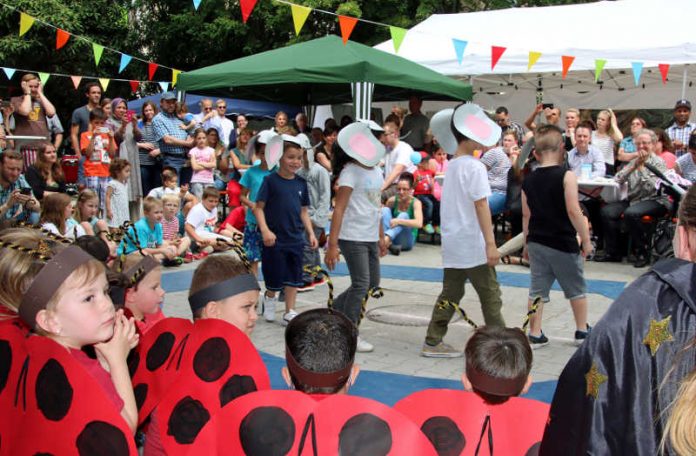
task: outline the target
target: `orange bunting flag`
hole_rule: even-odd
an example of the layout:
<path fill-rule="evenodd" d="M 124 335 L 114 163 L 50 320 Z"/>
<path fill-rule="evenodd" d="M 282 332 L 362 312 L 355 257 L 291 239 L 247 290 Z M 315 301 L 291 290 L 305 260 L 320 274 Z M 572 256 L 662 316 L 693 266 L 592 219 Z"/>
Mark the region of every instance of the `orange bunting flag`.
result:
<path fill-rule="evenodd" d="M 74 86 L 75 90 L 77 90 L 81 81 L 82 77 L 83 76 L 70 76 Z"/>
<path fill-rule="evenodd" d="M 575 58 L 574 56 L 562 56 L 562 79 L 565 79 L 570 68 Z"/>
<path fill-rule="evenodd" d="M 542 54 L 541 52 L 529 51 L 528 64 L 527 71 L 530 71 L 533 66 L 537 63 Z"/>
<path fill-rule="evenodd" d="M 21 12 L 20 15 L 20 22 L 19 35 L 20 37 L 24 35 L 32 26 L 34 24 L 35 18 L 25 13 Z"/>
<path fill-rule="evenodd" d="M 56 32 L 56 50 L 58 50 L 65 46 L 65 45 L 69 39 L 70 35 L 70 33 L 65 31 L 61 29 L 57 29 Z"/>
<path fill-rule="evenodd" d="M 139 88 L 140 82 L 136 80 L 130 80 L 129 83 L 132 90 L 132 92 L 136 92 Z"/>
<path fill-rule="evenodd" d="M 658 66 L 662 77 L 662 81 L 665 85 L 667 81 L 668 71 L 669 73 L 670 64 L 659 64 Z"/>
<path fill-rule="evenodd" d="M 338 17 L 341 33 L 342 39 L 345 46 L 351 34 L 357 23 L 358 19 L 353 17 L 339 15 Z"/>
<path fill-rule="evenodd" d="M 158 67 L 158 64 L 150 62 L 149 64 L 148 62 L 148 80 L 151 81 L 152 81 L 155 73 Z"/>
<path fill-rule="evenodd" d="M 506 51 L 506 47 L 495 46 L 491 46 L 491 70 L 493 70 L 502 56 L 505 51 Z"/>
<path fill-rule="evenodd" d="M 240 0 L 240 4 L 242 13 L 242 18 L 244 23 L 246 23 L 256 4 L 257 0 Z"/>

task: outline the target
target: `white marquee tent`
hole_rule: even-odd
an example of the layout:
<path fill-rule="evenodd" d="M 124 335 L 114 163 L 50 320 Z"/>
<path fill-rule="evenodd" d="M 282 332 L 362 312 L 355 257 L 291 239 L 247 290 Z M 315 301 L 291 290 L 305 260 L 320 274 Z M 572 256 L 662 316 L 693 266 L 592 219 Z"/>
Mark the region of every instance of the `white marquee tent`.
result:
<path fill-rule="evenodd" d="M 524 119 L 536 102 L 537 92 L 542 91 L 544 102 L 551 102 L 561 107 L 632 109 L 642 108 L 671 109 L 682 94 L 696 103 L 696 87 L 691 86 L 696 77 L 696 61 L 696 32 L 689 20 L 696 17 L 696 0 L 621 0 L 572 5 L 531 8 L 520 8 L 457 14 L 434 15 L 410 29 L 397 54 L 442 73 L 471 82 L 474 89 L 474 100 L 488 110 L 505 104 L 515 119 Z M 492 72 L 491 67 L 491 46 L 502 46 L 507 48 Z M 576 57 L 567 76 L 563 80 L 561 59 L 563 55 Z M 460 65 L 452 39 L 468 41 Z M 595 83 L 595 59 L 607 60 L 599 82 Z M 639 84 L 635 85 L 632 67 L 634 62 L 643 63 L 643 68 Z M 667 82 L 663 84 L 658 64 L 670 64 Z M 529 51 L 543 54 L 528 72 Z M 391 39 L 374 47 L 389 52 L 395 53 Z"/>

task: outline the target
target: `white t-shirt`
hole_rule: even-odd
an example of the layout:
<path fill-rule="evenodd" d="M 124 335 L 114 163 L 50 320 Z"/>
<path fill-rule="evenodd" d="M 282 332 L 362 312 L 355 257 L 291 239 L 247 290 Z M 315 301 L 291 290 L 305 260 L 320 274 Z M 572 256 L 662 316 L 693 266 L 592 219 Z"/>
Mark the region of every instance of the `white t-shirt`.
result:
<path fill-rule="evenodd" d="M 387 152 L 385 159 L 385 177 L 389 177 L 397 163 L 405 166 L 404 171 L 413 173 L 416 169 L 416 167 L 411 160 L 411 154 L 414 152 L 411 146 L 407 143 L 403 141 L 399 141 L 398 145 L 392 150 Z M 392 184 L 396 184 L 395 180 Z"/>
<path fill-rule="evenodd" d="M 340 174 L 338 182 L 339 187 L 349 187 L 353 189 L 345 211 L 338 239 L 354 241 L 374 242 L 379 240 L 379 226 L 381 218 L 381 187 L 385 181 L 379 168 L 364 168 L 354 163 L 348 163 Z"/>
<path fill-rule="evenodd" d="M 485 165 L 471 156 L 464 155 L 450 160 L 445 176 L 441 202 L 441 218 L 443 267 L 450 268 L 470 268 L 487 263 L 484 238 L 481 231 L 475 209 L 474 202 L 492 195 Z"/>
<path fill-rule="evenodd" d="M 204 207 L 202 203 L 198 203 L 190 210 L 186 218 L 186 224 L 193 226 L 196 233 L 202 237 L 216 237 L 215 231 L 215 227 L 217 220 L 217 208 L 213 208 L 213 210 L 209 211 Z"/>
<path fill-rule="evenodd" d="M 84 229 L 80 224 L 74 225 L 71 227 L 66 227 L 66 233 L 60 233 L 58 227 L 52 223 L 48 222 L 43 224 L 42 223 L 42 228 L 56 235 L 64 237 L 68 239 L 76 239 L 87 234 Z"/>

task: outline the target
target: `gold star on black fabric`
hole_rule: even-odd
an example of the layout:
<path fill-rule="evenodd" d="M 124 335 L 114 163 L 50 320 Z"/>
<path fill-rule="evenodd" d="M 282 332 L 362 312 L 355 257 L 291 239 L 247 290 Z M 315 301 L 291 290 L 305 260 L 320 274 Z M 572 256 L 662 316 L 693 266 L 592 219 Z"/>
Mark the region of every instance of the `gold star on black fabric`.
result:
<path fill-rule="evenodd" d="M 599 389 L 600 385 L 608 380 L 608 377 L 600 372 L 596 364 L 597 363 L 593 363 L 591 369 L 585 374 L 586 384 L 586 395 L 591 396 L 597 399 L 599 393 Z"/>
<path fill-rule="evenodd" d="M 643 340 L 643 344 L 648 345 L 652 356 L 654 357 L 659 348 L 662 343 L 674 340 L 669 328 L 669 324 L 672 316 L 668 316 L 664 320 L 659 321 L 652 319 L 650 322 L 648 333 Z"/>

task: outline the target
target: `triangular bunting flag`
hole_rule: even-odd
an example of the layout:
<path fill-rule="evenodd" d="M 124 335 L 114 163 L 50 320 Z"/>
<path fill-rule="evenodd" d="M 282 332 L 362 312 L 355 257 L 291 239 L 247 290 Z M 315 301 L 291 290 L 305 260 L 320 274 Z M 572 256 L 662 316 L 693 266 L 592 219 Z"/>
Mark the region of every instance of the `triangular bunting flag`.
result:
<path fill-rule="evenodd" d="M 110 79 L 108 78 L 99 78 L 99 81 L 102 87 L 103 92 L 106 92 L 109 84 L 110 83 Z"/>
<path fill-rule="evenodd" d="M 408 30 L 403 28 L 398 27 L 390 26 L 390 32 L 394 47 L 396 53 L 397 53 L 405 37 Z"/>
<path fill-rule="evenodd" d="M 302 28 L 308 16 L 312 10 L 311 8 L 299 5 L 291 4 L 291 11 L 296 35 L 299 35 Z"/>
<path fill-rule="evenodd" d="M 148 80 L 152 81 L 153 78 L 156 71 L 158 67 L 158 64 L 154 63 L 149 63 L 148 66 Z"/>
<path fill-rule="evenodd" d="M 131 80 L 130 82 L 129 80 L 130 87 L 131 85 L 132 92 L 136 92 L 139 88 L 140 84 L 140 82 L 136 80 Z"/>
<path fill-rule="evenodd" d="M 344 45 L 346 44 L 354 28 L 357 23 L 357 18 L 346 16 L 339 15 L 338 17 L 341 34 Z"/>
<path fill-rule="evenodd" d="M 200 6 L 201 0 L 193 0 L 193 3 L 195 10 L 198 10 L 199 6 Z"/>
<path fill-rule="evenodd" d="M 181 72 L 181 70 L 172 69 L 172 86 L 176 86 L 178 81 L 178 77 Z"/>
<path fill-rule="evenodd" d="M 669 73 L 670 64 L 659 64 L 658 66 L 662 77 L 662 81 L 665 85 L 667 81 L 668 71 Z"/>
<path fill-rule="evenodd" d="M 121 54 L 119 69 L 118 73 L 120 74 L 129 64 L 132 59 L 131 55 Z"/>
<path fill-rule="evenodd" d="M 16 70 L 11 68 L 3 67 L 3 71 L 4 71 L 8 79 L 12 79 L 13 76 Z"/>
<path fill-rule="evenodd" d="M 527 72 L 528 71 L 530 71 L 533 66 L 537 63 L 542 54 L 541 52 L 529 51 Z"/>
<path fill-rule="evenodd" d="M 506 51 L 506 47 L 495 46 L 491 46 L 491 70 L 493 70 L 502 56 L 505 51 Z"/>
<path fill-rule="evenodd" d="M 104 47 L 98 44 L 94 43 L 92 43 L 94 57 L 96 66 L 98 66 L 103 53 Z"/>
<path fill-rule="evenodd" d="M 561 57 L 562 61 L 562 79 L 565 79 L 570 68 L 575 58 L 574 56 L 565 56 L 565 55 Z"/>
<path fill-rule="evenodd" d="M 168 91 L 169 87 L 169 82 L 163 81 L 161 82 L 159 82 L 159 84 L 162 90 L 162 92 L 164 92 Z"/>
<path fill-rule="evenodd" d="M 461 65 L 463 60 L 463 56 L 468 43 L 468 41 L 467 41 L 454 38 L 452 40 L 455 50 L 456 55 L 459 63 Z"/>
<path fill-rule="evenodd" d="M 32 26 L 34 24 L 35 18 L 27 14 L 22 12 L 21 14 L 20 12 L 20 22 L 19 35 L 20 37 L 24 35 Z"/>
<path fill-rule="evenodd" d="M 67 42 L 70 36 L 70 33 L 65 31 L 61 29 L 57 29 L 56 32 L 56 50 L 58 50 L 62 48 Z"/>
<path fill-rule="evenodd" d="M 257 0 L 240 0 L 240 4 L 242 13 L 242 18 L 244 23 L 246 23 L 256 4 Z"/>
<path fill-rule="evenodd" d="M 77 90 L 81 81 L 82 77 L 83 76 L 70 76 L 74 86 L 75 90 Z"/>
<path fill-rule="evenodd" d="M 633 72 L 634 80 L 635 85 L 638 86 L 640 81 L 642 71 L 643 67 L 643 63 L 641 62 L 633 62 L 631 63 Z"/>
<path fill-rule="evenodd" d="M 602 59 L 596 59 L 595 62 L 595 84 L 599 79 L 602 71 L 606 63 L 606 60 Z"/>
<path fill-rule="evenodd" d="M 50 73 L 39 72 L 38 74 L 39 76 L 40 81 L 43 87 L 45 85 L 48 80 L 50 76 Z"/>

